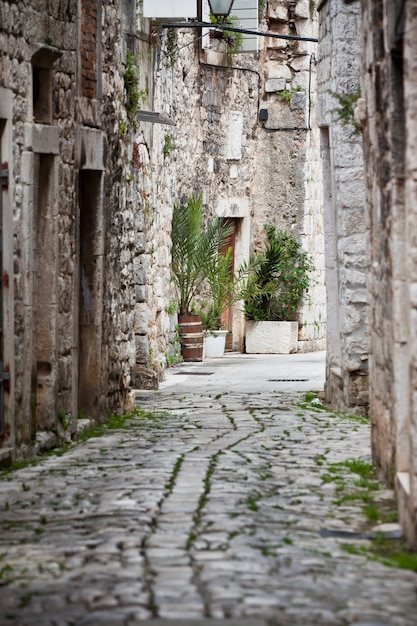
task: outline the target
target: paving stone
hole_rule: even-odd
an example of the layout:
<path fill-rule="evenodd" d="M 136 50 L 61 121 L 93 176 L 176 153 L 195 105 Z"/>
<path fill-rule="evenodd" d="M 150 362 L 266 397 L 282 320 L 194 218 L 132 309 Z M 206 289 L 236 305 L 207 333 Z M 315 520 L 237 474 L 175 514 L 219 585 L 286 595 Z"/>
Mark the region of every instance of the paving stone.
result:
<path fill-rule="evenodd" d="M 161 626 L 168 621 L 170 626 L 309 626 L 415 626 L 417 611 L 417 574 L 407 570 L 398 570 L 345 551 L 342 544 L 359 548 L 370 545 L 363 532 L 393 529 L 366 521 L 360 502 L 348 501 L 337 505 L 337 482 L 323 480 L 333 466 L 352 458 L 370 459 L 369 424 L 325 412 L 318 414 L 298 407 L 303 395 L 292 392 L 276 394 L 223 393 L 220 399 L 209 398 L 201 391 L 185 395 L 167 391 L 147 394 L 146 409 L 167 412 L 155 429 L 148 419 L 134 418 L 129 429 L 73 445 L 67 455 L 43 458 L 38 465 L 20 469 L 0 481 L 0 572 L 0 623 L 16 626 Z M 356 476 L 341 464 L 339 471 L 352 481 Z M 393 493 L 383 487 L 374 497 L 389 498 Z"/>

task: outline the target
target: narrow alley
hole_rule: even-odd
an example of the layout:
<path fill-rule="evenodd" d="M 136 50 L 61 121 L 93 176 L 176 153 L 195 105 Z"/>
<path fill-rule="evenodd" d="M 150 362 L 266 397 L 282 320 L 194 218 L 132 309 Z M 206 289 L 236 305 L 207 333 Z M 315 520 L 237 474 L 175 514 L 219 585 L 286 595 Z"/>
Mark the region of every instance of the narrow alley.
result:
<path fill-rule="evenodd" d="M 322 391 L 324 378 L 324 353 L 264 357 L 230 354 L 221 359 L 181 365 L 168 371 L 159 391 L 137 391 L 137 411 L 125 420 L 111 419 L 105 433 L 71 445 L 62 455 L 58 450 L 33 464 L 2 475 L 0 485 L 0 624 L 18 626 L 112 626 L 201 624 L 224 623 L 230 626 L 349 626 L 411 626 L 417 623 L 417 572 L 387 566 L 372 558 L 373 536 L 395 543 L 399 528 L 388 515 L 392 511 L 393 493 L 379 486 L 370 472 L 370 429 L 368 419 L 328 412 L 315 392 Z"/>

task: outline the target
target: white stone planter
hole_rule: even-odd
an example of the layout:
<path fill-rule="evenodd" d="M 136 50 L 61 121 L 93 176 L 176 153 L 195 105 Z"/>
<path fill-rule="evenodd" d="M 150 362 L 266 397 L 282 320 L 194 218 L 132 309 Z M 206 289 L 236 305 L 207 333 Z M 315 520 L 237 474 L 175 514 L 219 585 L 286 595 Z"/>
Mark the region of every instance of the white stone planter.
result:
<path fill-rule="evenodd" d="M 266 321 L 258 322 L 250 321 L 246 321 L 246 353 L 255 354 L 288 354 L 297 352 L 298 338 L 298 322 Z"/>
<path fill-rule="evenodd" d="M 210 358 L 221 357 L 224 355 L 227 331 L 228 330 L 218 330 L 214 331 L 204 331 L 204 341 L 203 358 Z"/>

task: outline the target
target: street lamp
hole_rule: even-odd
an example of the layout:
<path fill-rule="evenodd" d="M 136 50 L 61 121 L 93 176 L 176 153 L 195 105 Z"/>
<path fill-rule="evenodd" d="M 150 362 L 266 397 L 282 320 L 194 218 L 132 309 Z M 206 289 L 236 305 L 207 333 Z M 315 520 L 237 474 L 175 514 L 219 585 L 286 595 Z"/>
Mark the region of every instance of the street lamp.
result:
<path fill-rule="evenodd" d="M 227 17 L 231 10 L 234 0 L 208 0 L 209 5 L 211 14 L 216 17 Z"/>
<path fill-rule="evenodd" d="M 227 32 L 233 32 L 251 35 L 288 40 L 318 42 L 318 38 L 307 37 L 303 37 L 295 35 L 287 35 L 266 31 L 257 31 L 240 28 L 236 28 L 223 20 L 219 20 L 215 27 Z M 227 18 L 233 6 L 234 0 L 208 0 L 211 16 L 223 18 Z M 192 20 L 187 22 L 169 22 L 161 24 L 162 28 L 176 28 L 180 29 L 187 28 L 200 28 L 205 27 L 213 28 L 213 24 L 209 22 L 205 22 Z"/>

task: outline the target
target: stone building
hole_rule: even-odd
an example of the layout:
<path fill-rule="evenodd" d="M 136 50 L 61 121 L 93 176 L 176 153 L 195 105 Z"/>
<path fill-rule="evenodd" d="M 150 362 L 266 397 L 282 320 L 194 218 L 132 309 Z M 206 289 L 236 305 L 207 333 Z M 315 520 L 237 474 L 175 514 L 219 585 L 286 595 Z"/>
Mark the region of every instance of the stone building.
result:
<path fill-rule="evenodd" d="M 336 408 L 366 414 L 368 409 L 368 309 L 367 274 L 369 263 L 369 246 L 368 223 L 365 207 L 365 190 L 362 149 L 362 137 L 355 126 L 353 118 L 353 108 L 359 95 L 361 70 L 360 61 L 360 7 L 358 2 L 347 2 L 343 0 L 321 0 L 317 6 L 320 21 L 317 75 L 317 122 L 320 128 L 323 167 L 324 211 L 324 223 L 326 251 L 327 321 L 326 401 Z"/>
<path fill-rule="evenodd" d="M 415 207 L 416 175 L 416 113 L 417 57 L 413 35 L 417 18 L 416 1 L 408 0 L 394 3 L 387 0 L 324 0 L 318 4 L 320 22 L 318 120 L 322 129 L 323 143 L 326 239 L 330 242 L 326 251 L 328 274 L 328 346 L 326 391 L 328 400 L 337 407 L 359 410 L 367 406 L 369 396 L 373 459 L 388 483 L 395 481 L 400 519 L 408 544 L 417 548 L 417 507 L 416 350 L 416 277 L 415 262 L 417 221 Z M 332 286 L 339 299 L 332 297 Z M 355 126 L 363 132 L 355 134 Z M 348 124 L 343 127 L 340 117 Z"/>
<path fill-rule="evenodd" d="M 415 201 L 416 195 L 416 121 L 417 57 L 414 34 L 417 23 L 417 3 L 411 0 L 394 3 L 388 1 L 362 0 L 362 81 L 364 105 L 364 133 L 366 184 L 370 234 L 370 263 L 368 287 L 370 310 L 370 411 L 372 422 L 372 445 L 374 457 L 388 481 L 395 475 L 401 522 L 410 545 L 417 547 L 417 493 L 416 350 L 417 332 L 416 319 L 416 239 L 417 221 Z"/>
<path fill-rule="evenodd" d="M 175 120 L 175 126 L 154 128 L 154 150 L 159 149 L 159 155 L 153 153 L 149 180 L 154 192 L 152 207 L 159 207 L 158 214 L 170 217 L 173 202 L 194 193 L 202 193 L 206 215 L 219 215 L 233 223 L 235 234 L 235 267 L 264 245 L 266 235 L 263 224 L 268 223 L 295 232 L 313 257 L 316 269 L 309 299 L 302 308 L 298 350 L 311 351 L 325 348 L 325 304 L 321 169 L 319 135 L 314 115 L 317 43 L 311 41 L 258 37 L 258 51 L 245 45 L 245 51 L 229 56 L 213 46 L 206 30 L 161 28 L 165 20 L 158 20 L 161 48 L 154 51 L 156 60 L 153 107 Z M 317 37 L 317 17 L 308 1 L 272 0 L 262 4 L 259 14 L 259 29 L 275 34 L 311 38 Z M 241 308 L 236 306 L 229 321 L 233 350 L 243 350 L 245 329 Z M 258 4 L 244 0 L 236 0 L 231 11 L 238 15 L 241 4 Z M 206 2 L 196 4 L 203 18 L 208 16 Z M 160 156 L 167 141 L 171 148 L 162 160 Z M 154 270 L 162 275 L 157 261 Z"/>
<path fill-rule="evenodd" d="M 127 53 L 135 39 L 134 14 L 131 1 L 66 0 L 58 3 L 45 0 L 0 1 L 0 125 L 2 176 L 2 364 L 3 378 L 0 429 L 1 457 L 32 454 L 40 447 L 54 446 L 58 438 L 68 437 L 76 430 L 78 417 L 85 415 L 100 419 L 123 406 L 135 370 L 136 348 L 134 329 L 135 306 L 145 282 L 137 267 L 144 249 L 142 202 L 130 180 L 134 157 L 135 124 L 131 114 L 125 86 Z"/>
<path fill-rule="evenodd" d="M 217 214 L 235 225 L 235 266 L 264 244 L 264 222 L 295 231 L 316 264 L 315 282 L 301 312 L 300 350 L 317 350 L 325 347 L 324 243 L 322 217 L 319 133 L 314 123 L 316 52 L 317 18 L 309 1 L 272 0 L 260 4 L 259 29 L 282 35 L 306 36 L 306 41 L 265 38 L 248 37 L 241 53 L 231 56 L 215 49 L 208 30 L 162 28 L 163 20 L 147 16 L 142 0 L 18 0 L 0 0 L 0 137 L 2 172 L 2 329 L 0 458 L 27 456 L 73 435 L 86 416 L 99 420 L 128 405 L 131 388 L 156 387 L 171 356 L 175 322 L 170 266 L 170 233 L 173 202 L 201 191 L 207 217 Z M 244 350 L 244 318 L 237 306 L 229 318 L 233 349 Z M 207 0 L 194 3 L 196 15 L 207 16 Z M 257 5 L 255 0 L 237 0 L 243 13 Z"/>

